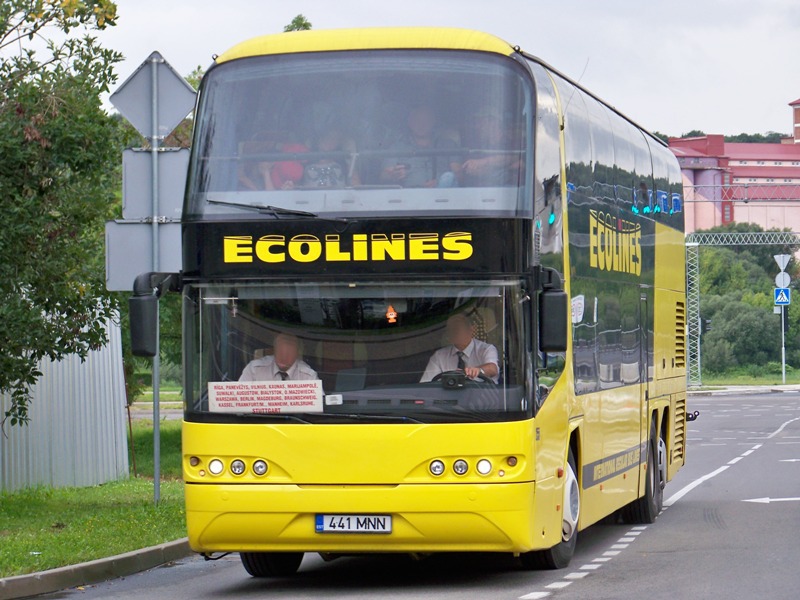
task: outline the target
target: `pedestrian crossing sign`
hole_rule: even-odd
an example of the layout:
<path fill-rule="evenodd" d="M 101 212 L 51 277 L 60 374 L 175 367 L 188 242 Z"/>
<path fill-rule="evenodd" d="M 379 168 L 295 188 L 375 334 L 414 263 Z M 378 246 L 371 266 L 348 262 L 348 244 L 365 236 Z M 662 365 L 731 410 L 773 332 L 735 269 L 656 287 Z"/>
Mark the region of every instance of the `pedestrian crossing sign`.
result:
<path fill-rule="evenodd" d="M 774 304 L 778 306 L 783 306 L 790 305 L 791 301 L 791 288 L 774 288 Z"/>

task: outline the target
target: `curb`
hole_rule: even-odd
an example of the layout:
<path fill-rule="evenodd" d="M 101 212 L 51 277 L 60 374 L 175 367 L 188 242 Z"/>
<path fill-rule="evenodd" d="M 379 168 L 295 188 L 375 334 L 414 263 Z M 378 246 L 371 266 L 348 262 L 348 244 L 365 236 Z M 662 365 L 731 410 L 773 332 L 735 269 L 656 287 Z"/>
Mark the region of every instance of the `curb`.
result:
<path fill-rule="evenodd" d="M 110 557 L 35 573 L 4 578 L 0 579 L 0 600 L 9 600 L 29 597 L 58 591 L 82 585 L 97 583 L 115 578 L 134 574 L 192 554 L 188 544 L 188 537 L 178 540 Z"/>
<path fill-rule="evenodd" d="M 745 387 L 732 389 L 728 388 L 724 388 L 716 390 L 695 390 L 687 391 L 687 396 L 717 396 L 740 395 L 749 395 L 779 393 L 798 393 L 800 390 L 796 389 L 789 389 L 771 386 L 755 386 L 751 387 Z"/>

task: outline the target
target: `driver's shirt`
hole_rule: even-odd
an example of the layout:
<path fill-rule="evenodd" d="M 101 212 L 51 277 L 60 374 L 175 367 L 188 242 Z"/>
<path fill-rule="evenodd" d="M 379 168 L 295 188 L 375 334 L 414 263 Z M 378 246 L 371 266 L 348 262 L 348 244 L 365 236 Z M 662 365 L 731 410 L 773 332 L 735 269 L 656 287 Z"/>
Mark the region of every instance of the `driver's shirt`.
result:
<path fill-rule="evenodd" d="M 280 375 L 280 371 L 272 355 L 268 355 L 261 358 L 256 359 L 247 364 L 238 381 L 282 381 L 283 379 Z M 285 371 L 287 375 L 286 380 L 318 380 L 318 374 L 305 362 L 298 359 L 290 368 Z"/>
<path fill-rule="evenodd" d="M 480 367 L 485 364 L 492 363 L 498 366 L 498 375 L 490 379 L 496 384 L 499 380 L 499 365 L 497 349 L 494 345 L 473 338 L 469 345 L 463 350 L 465 366 L 470 367 Z M 437 375 L 443 372 L 456 370 L 458 363 L 458 350 L 454 345 L 449 345 L 434 352 L 419 382 L 429 382 Z"/>

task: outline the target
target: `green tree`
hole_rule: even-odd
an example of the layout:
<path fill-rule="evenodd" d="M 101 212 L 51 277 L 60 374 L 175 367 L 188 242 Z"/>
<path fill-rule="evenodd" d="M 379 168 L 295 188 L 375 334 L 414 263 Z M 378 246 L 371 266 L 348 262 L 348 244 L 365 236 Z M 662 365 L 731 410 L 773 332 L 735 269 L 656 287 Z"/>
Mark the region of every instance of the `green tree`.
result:
<path fill-rule="evenodd" d="M 312 27 L 312 25 L 303 14 L 297 14 L 289 24 L 284 27 L 284 32 L 300 31 L 305 30 L 310 30 Z"/>
<path fill-rule="evenodd" d="M 82 357 L 106 343 L 105 324 L 114 315 L 115 301 L 105 290 L 103 225 L 114 199 L 114 172 L 107 166 L 118 160 L 116 136 L 119 129 L 102 109 L 99 96 L 115 79 L 113 68 L 122 55 L 102 47 L 87 33 L 116 24 L 116 5 L 109 0 L 5 0 L 0 7 L 0 151 L 0 212 L 4 217 L 0 226 L 0 391 L 10 392 L 12 402 L 4 416 L 12 425 L 28 422 L 29 390 L 40 374 L 36 365 L 43 358 L 57 360 L 74 353 Z M 35 51 L 29 45 L 34 39 L 46 41 L 46 50 Z"/>

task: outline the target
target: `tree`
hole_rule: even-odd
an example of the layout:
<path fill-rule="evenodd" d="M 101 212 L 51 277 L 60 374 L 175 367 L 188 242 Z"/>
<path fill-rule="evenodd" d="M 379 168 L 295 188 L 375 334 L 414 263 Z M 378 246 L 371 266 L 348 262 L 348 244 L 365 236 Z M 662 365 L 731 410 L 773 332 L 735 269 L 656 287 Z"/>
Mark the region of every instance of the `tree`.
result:
<path fill-rule="evenodd" d="M 312 27 L 312 25 L 303 14 L 298 14 L 289 24 L 284 27 L 284 32 L 300 31 L 305 30 L 310 30 Z"/>
<path fill-rule="evenodd" d="M 75 354 L 82 357 L 106 343 L 105 325 L 114 314 L 115 302 L 105 289 L 103 225 L 114 199 L 114 169 L 108 167 L 118 162 L 117 126 L 101 108 L 99 96 L 115 79 L 113 68 L 122 55 L 102 47 L 87 33 L 116 24 L 116 5 L 109 0 L 5 0 L 0 7 L 0 147 L 0 212 L 4 217 L 0 226 L 0 391 L 11 393 L 11 404 L 3 417 L 13 425 L 28 422 L 29 390 L 40 374 L 36 366 L 41 359 L 57 360 Z M 34 51 L 33 40 L 44 42 L 46 49 Z"/>

